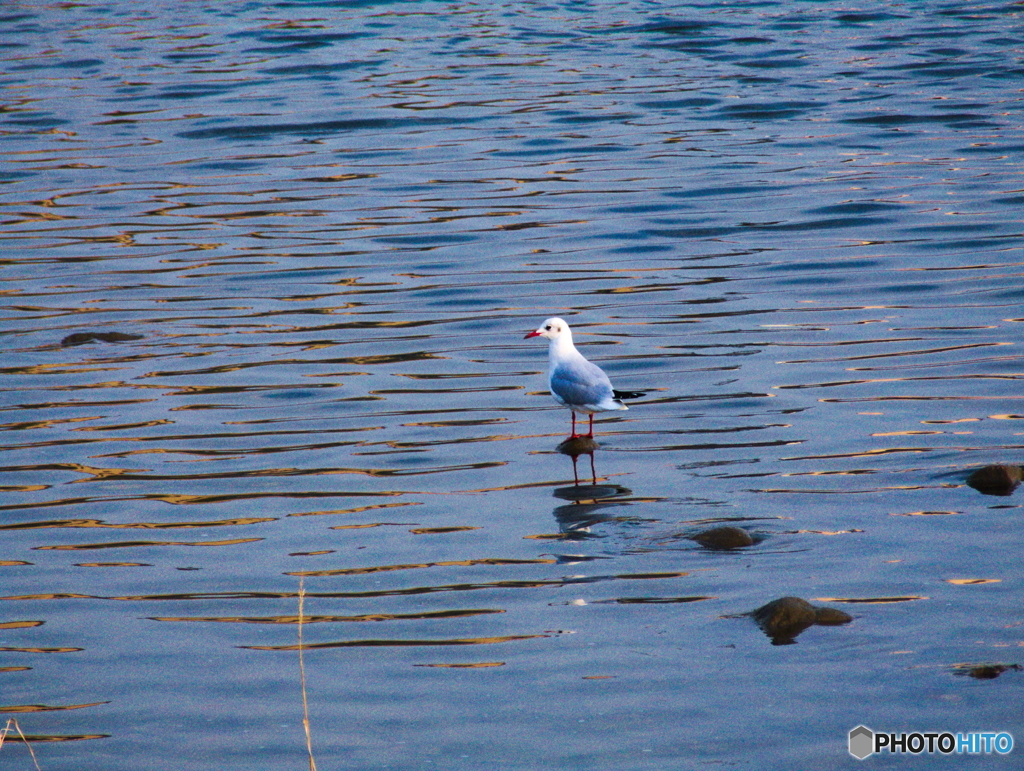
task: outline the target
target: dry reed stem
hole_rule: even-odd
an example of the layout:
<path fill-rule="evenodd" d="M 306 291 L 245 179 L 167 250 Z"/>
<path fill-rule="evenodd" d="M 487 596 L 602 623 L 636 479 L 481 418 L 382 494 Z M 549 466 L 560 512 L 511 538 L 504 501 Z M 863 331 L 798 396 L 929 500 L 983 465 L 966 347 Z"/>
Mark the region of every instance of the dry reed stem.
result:
<path fill-rule="evenodd" d="M 0 732 L 0 748 L 2 748 L 5 738 L 10 731 L 12 724 L 23 742 L 29 751 L 34 765 L 37 771 L 41 771 L 35 755 L 30 743 L 22 732 L 16 719 L 10 718 L 4 728 Z"/>
<path fill-rule="evenodd" d="M 303 638 L 304 604 L 305 596 L 303 579 L 300 575 L 298 599 L 298 646 L 303 714 L 303 720 L 310 771 L 317 771 L 312 749 L 311 732 L 310 726 L 305 671 Z"/>

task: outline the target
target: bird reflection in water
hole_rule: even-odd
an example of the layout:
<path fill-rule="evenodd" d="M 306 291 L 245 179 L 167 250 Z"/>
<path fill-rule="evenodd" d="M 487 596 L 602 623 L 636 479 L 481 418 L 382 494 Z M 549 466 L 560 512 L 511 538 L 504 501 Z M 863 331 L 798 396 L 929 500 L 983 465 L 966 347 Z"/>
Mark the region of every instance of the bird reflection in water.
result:
<path fill-rule="evenodd" d="M 579 485 L 559 488 L 554 491 L 554 496 L 568 502 L 555 508 L 553 513 L 559 527 L 559 531 L 569 540 L 581 540 L 598 537 L 590 533 L 590 528 L 601 523 L 620 520 L 622 517 L 614 515 L 607 510 L 628 504 L 632 490 L 618 485 L 604 484 L 606 485 Z"/>
<path fill-rule="evenodd" d="M 597 486 L 597 479 L 594 458 L 594 452 L 599 446 L 591 436 L 580 435 L 567 438 L 556 447 L 557 451 L 572 458 L 575 485 L 579 487 L 578 460 L 580 455 L 589 455 L 592 484 Z"/>
<path fill-rule="evenodd" d="M 575 435 L 557 445 L 557 451 L 570 457 L 573 463 L 574 485 L 555 489 L 554 497 L 569 502 L 554 509 L 554 516 L 559 526 L 559 530 L 567 540 L 580 540 L 597 537 L 589 531 L 592 526 L 605 522 L 622 519 L 605 510 L 625 505 L 631 500 L 632 491 L 620 485 L 598 483 L 594 458 L 595 450 L 600 446 L 590 435 Z M 590 484 L 581 484 L 578 469 L 578 460 L 581 455 L 588 455 L 590 463 Z"/>
<path fill-rule="evenodd" d="M 554 489 L 554 497 L 569 502 L 555 508 L 554 515 L 560 530 L 567 538 L 580 540 L 596 536 L 589 533 L 591 527 L 600 523 L 620 519 L 604 510 L 626 504 L 633 492 L 629 489 L 616 484 L 598 484 L 594 464 L 594 450 L 597 445 L 588 437 L 577 437 L 566 441 L 557 447 L 559 451 L 570 456 L 573 461 L 575 485 Z M 577 459 L 582 453 L 590 456 L 592 484 L 580 484 L 577 472 Z"/>

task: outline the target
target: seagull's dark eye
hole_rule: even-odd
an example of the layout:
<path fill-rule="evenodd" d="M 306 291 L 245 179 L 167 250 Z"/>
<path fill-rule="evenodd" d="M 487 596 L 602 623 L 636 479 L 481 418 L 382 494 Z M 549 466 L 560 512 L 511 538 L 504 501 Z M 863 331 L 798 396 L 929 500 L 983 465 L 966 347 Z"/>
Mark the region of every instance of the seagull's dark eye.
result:
<path fill-rule="evenodd" d="M 548 325 L 544 328 L 549 331 L 552 329 L 552 326 L 550 325 Z"/>

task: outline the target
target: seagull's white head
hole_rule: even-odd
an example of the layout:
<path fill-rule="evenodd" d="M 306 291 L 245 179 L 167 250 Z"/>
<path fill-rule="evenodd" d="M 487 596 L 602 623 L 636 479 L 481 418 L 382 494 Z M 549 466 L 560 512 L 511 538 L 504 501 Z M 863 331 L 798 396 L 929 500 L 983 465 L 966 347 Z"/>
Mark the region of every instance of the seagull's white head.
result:
<path fill-rule="evenodd" d="M 555 316 L 544 321 L 538 329 L 527 334 L 524 339 L 540 336 L 551 340 L 555 340 L 561 338 L 565 338 L 571 341 L 572 338 L 570 329 L 567 323 L 562 319 Z"/>

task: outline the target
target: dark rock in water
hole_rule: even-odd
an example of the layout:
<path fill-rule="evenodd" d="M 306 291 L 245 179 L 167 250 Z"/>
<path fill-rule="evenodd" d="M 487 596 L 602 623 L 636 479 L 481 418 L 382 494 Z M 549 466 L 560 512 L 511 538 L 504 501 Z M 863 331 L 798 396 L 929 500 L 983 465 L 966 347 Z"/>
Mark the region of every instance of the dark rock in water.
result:
<path fill-rule="evenodd" d="M 1011 494 L 1024 478 L 1024 468 L 1017 466 L 996 464 L 983 467 L 970 474 L 966 481 L 968 485 L 984 494 L 1004 496 Z"/>
<path fill-rule="evenodd" d="M 754 545 L 755 539 L 744 529 L 732 526 L 721 526 L 707 530 L 690 537 L 705 548 L 715 550 L 728 550 L 746 547 Z"/>
<path fill-rule="evenodd" d="M 854 619 L 851 615 L 837 609 L 825 607 L 817 607 L 815 610 L 815 624 L 825 626 L 839 626 L 850 622 Z"/>
<path fill-rule="evenodd" d="M 833 626 L 848 623 L 853 620 L 851 616 L 839 610 L 823 607 L 815 607 L 805 600 L 797 597 L 783 597 L 767 604 L 752 612 L 752 616 L 764 633 L 771 638 L 774 645 L 793 644 L 797 636 L 806 629 L 816 624 Z"/>
<path fill-rule="evenodd" d="M 62 347 L 70 347 L 84 344 L 92 342 L 120 342 L 143 339 L 144 335 L 114 332 L 100 333 L 77 333 L 67 336 L 61 340 Z"/>
<path fill-rule="evenodd" d="M 567 439 L 560 443 L 556 448 L 558 452 L 572 456 L 577 456 L 587 454 L 592 454 L 599 446 L 597 442 L 591 437 L 587 436 L 575 436 Z"/>
<path fill-rule="evenodd" d="M 1024 669 L 1021 665 L 1015 664 L 1010 665 L 998 664 L 987 664 L 974 666 L 958 671 L 954 674 L 969 676 L 976 679 L 994 679 L 998 677 L 1006 671 L 1020 671 Z"/>
<path fill-rule="evenodd" d="M 802 631 L 815 623 L 815 608 L 808 602 L 798 597 L 784 597 L 764 605 L 753 612 L 753 618 L 767 635 L 774 638 L 783 634 L 794 637 Z"/>

